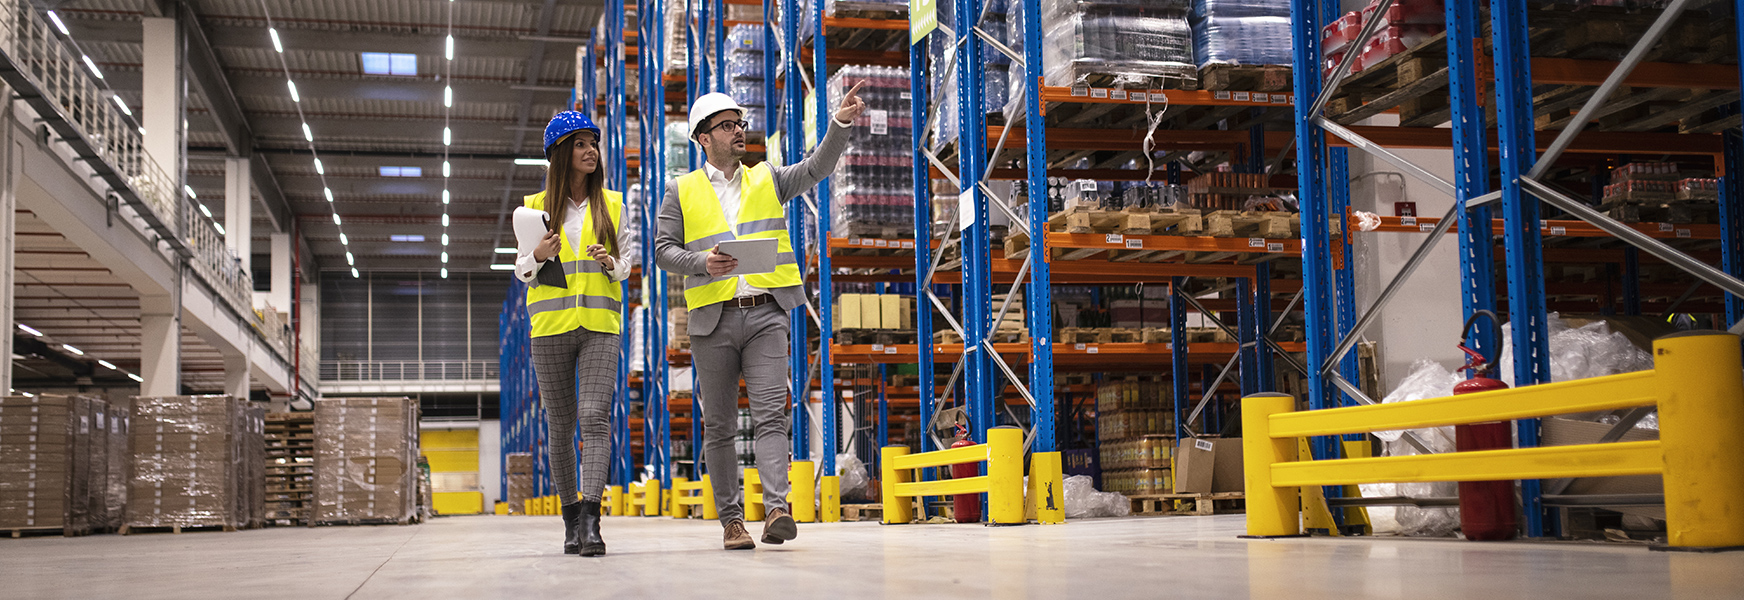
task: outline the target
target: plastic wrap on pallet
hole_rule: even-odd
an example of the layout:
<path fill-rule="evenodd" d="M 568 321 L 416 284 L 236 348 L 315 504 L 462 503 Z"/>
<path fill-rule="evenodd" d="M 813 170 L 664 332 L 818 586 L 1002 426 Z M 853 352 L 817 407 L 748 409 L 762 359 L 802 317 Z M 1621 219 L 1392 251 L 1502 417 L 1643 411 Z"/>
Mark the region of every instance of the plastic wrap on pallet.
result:
<path fill-rule="evenodd" d="M 1068 476 L 1063 482 L 1063 503 L 1067 519 L 1073 519 L 1103 517 L 1122 517 L 1131 515 L 1131 504 L 1124 495 L 1113 492 L 1102 492 L 1095 489 L 1093 478 L 1083 475 Z"/>
<path fill-rule="evenodd" d="M 417 490 L 415 467 L 418 456 L 417 432 L 419 409 L 417 402 L 404 398 L 335 398 L 315 400 L 315 463 L 316 513 L 313 521 L 320 523 L 408 522 L 414 515 Z"/>
<path fill-rule="evenodd" d="M 238 456 L 243 446 L 238 442 L 242 405 L 230 395 L 135 397 L 131 428 L 131 476 L 125 523 L 129 528 L 238 526 L 239 487 Z"/>
<path fill-rule="evenodd" d="M 1087 12 L 1065 12 L 1061 18 L 1050 21 L 1044 34 L 1044 78 L 1048 86 L 1069 86 L 1084 82 L 1092 75 L 1108 75 L 1116 77 L 1157 77 L 1191 79 L 1197 78 L 1197 64 L 1194 60 L 1192 34 L 1184 11 L 1159 11 L 1153 16 L 1136 16 L 1099 11 Z"/>
<path fill-rule="evenodd" d="M 825 0 L 824 7 L 825 14 L 831 16 L 859 16 L 863 13 L 901 13 L 906 14 L 909 3 L 905 0 Z"/>
<path fill-rule="evenodd" d="M 119 528 L 123 523 L 128 495 L 130 448 L 129 431 L 131 422 L 128 408 L 124 406 L 109 405 L 106 410 L 105 428 L 107 440 L 106 473 L 104 484 L 105 519 L 101 527 L 112 530 Z"/>
<path fill-rule="evenodd" d="M 664 43 L 664 51 L 668 59 L 663 71 L 670 74 L 682 74 L 688 66 L 688 49 L 685 36 L 681 34 L 668 35 Z M 686 4 L 682 2 L 668 2 L 665 7 L 664 26 L 667 32 L 684 32 L 686 25 L 684 17 Z"/>
<path fill-rule="evenodd" d="M 1286 0 L 1192 0 L 1191 11 L 1195 20 L 1213 17 L 1228 18 L 1251 17 L 1289 16 L 1291 3 Z"/>
<path fill-rule="evenodd" d="M 1209 17 L 1197 20 L 1193 23 L 1194 53 L 1201 67 L 1214 64 L 1249 65 L 1288 65 L 1292 62 L 1291 25 L 1288 16 L 1256 16 L 1252 17 Z"/>
<path fill-rule="evenodd" d="M 81 397 L 39 395 L 0 397 L 0 529 L 60 529 L 65 536 L 89 534 L 93 528 L 92 495 L 91 429 L 93 416 L 92 400 Z"/>
<path fill-rule="evenodd" d="M 897 228 L 912 231 L 913 181 L 912 116 L 909 73 L 907 69 L 851 65 L 842 68 L 828 81 L 829 97 L 838 101 L 854 83 L 866 81 L 859 94 L 869 107 L 848 131 L 848 148 L 832 180 L 831 195 L 832 229 L 839 238 L 864 232 L 874 228 Z"/>

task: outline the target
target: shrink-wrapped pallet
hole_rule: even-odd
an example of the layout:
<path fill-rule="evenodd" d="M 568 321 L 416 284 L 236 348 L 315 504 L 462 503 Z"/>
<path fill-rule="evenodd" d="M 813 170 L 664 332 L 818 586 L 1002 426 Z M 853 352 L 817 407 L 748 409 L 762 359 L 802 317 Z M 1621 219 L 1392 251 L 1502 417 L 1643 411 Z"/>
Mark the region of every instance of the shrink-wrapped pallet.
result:
<path fill-rule="evenodd" d="M 419 408 L 415 400 L 404 398 L 337 398 L 315 400 L 315 524 L 408 523 L 414 518 L 418 490 L 416 468 L 418 456 L 417 432 Z"/>

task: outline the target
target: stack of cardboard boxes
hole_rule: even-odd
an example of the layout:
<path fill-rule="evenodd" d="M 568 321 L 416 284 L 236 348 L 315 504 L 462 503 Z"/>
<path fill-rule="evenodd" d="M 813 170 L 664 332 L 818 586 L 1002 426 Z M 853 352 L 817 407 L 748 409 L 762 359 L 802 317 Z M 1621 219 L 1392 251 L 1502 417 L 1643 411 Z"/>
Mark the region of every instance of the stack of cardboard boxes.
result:
<path fill-rule="evenodd" d="M 869 294 L 843 293 L 838 296 L 834 314 L 834 332 L 846 329 L 883 329 L 912 330 L 915 306 L 913 297 L 890 294 Z"/>
<path fill-rule="evenodd" d="M 315 524 L 410 523 L 416 515 L 419 478 L 416 471 L 419 455 L 417 436 L 419 406 L 416 401 L 405 398 L 340 398 L 316 400 L 315 405 Z"/>
<path fill-rule="evenodd" d="M 125 413 L 98 399 L 51 395 L 0 397 L 0 530 L 25 531 L 58 531 L 71 537 L 116 528 L 124 500 L 115 484 L 124 479 L 111 473 L 119 455 L 125 456 L 125 438 L 116 441 L 116 431 L 126 432 Z"/>
<path fill-rule="evenodd" d="M 229 530 L 253 525 L 264 512 L 264 475 L 254 465 L 264 466 L 263 413 L 247 405 L 247 399 L 216 395 L 206 396 L 136 397 L 132 411 L 130 476 L 125 523 L 121 532 L 143 528 L 168 528 L 219 527 Z"/>
<path fill-rule="evenodd" d="M 525 507 L 525 502 L 534 496 L 533 483 L 533 455 L 529 453 L 510 453 L 506 455 L 507 500 L 510 514 L 527 514 Z"/>

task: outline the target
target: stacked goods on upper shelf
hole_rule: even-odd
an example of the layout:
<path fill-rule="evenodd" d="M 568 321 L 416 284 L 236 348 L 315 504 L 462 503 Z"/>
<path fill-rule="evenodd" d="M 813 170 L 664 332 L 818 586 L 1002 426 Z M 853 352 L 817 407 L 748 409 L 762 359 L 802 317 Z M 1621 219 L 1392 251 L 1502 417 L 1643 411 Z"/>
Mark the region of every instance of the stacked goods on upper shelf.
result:
<path fill-rule="evenodd" d="M 9 530 L 15 534 L 32 530 L 57 532 L 67 536 L 83 535 L 117 526 L 126 488 L 117 488 L 111 475 L 116 455 L 126 456 L 126 438 L 117 439 L 116 433 L 127 431 L 126 418 L 101 400 L 82 397 L 39 395 L 0 397 L 0 531 Z"/>
<path fill-rule="evenodd" d="M 505 472 L 507 492 L 507 501 L 510 514 L 527 514 L 525 502 L 534 496 L 533 489 L 533 454 L 522 452 L 505 454 Z"/>
<path fill-rule="evenodd" d="M 1719 180 L 1711 178 L 1688 177 L 1689 173 L 1680 172 L 1678 164 L 1666 162 L 1630 163 L 1610 171 L 1611 183 L 1605 186 L 1601 207 L 1609 212 L 1611 217 L 1625 222 L 1716 223 Z"/>
<path fill-rule="evenodd" d="M 911 130 L 913 125 L 908 69 L 850 65 L 842 68 L 828 80 L 828 93 L 833 102 L 838 102 L 849 89 L 863 81 L 859 96 L 867 103 L 867 109 L 848 130 L 848 146 L 841 163 L 832 177 L 830 205 L 833 235 L 837 237 L 911 237 L 913 233 L 913 156 Z"/>
<path fill-rule="evenodd" d="M 663 42 L 667 62 L 664 66 L 664 74 L 682 76 L 688 67 L 687 20 L 685 19 L 687 2 L 679 2 L 669 2 L 665 5 L 664 28 L 668 34 Z"/>
<path fill-rule="evenodd" d="M 1351 74 L 1380 63 L 1392 56 L 1419 45 L 1446 30 L 1443 0 L 1396 0 L 1386 13 L 1381 16 L 1382 21 L 1350 67 Z M 1376 0 L 1359 12 L 1351 12 L 1322 28 L 1323 72 L 1329 74 L 1353 47 L 1365 21 L 1373 17 L 1380 6 Z"/>
<path fill-rule="evenodd" d="M 227 396 L 203 396 L 135 397 L 131 425 L 131 480 L 123 533 L 140 528 L 163 528 L 220 527 L 226 530 L 252 525 L 256 515 L 263 511 L 256 489 L 264 487 L 264 473 L 250 464 L 264 465 L 264 449 L 263 427 L 256 426 L 257 409 L 247 406 L 247 400 Z"/>
<path fill-rule="evenodd" d="M 748 135 L 753 132 L 760 136 L 767 131 L 765 103 L 764 42 L 763 27 L 759 25 L 734 25 L 728 29 L 725 73 L 728 83 L 728 94 L 740 105 L 747 109 L 742 119 L 748 123 L 746 130 Z"/>
<path fill-rule="evenodd" d="M 306 413 L 274 413 L 265 417 L 265 449 L 266 519 L 270 522 L 291 525 L 307 525 L 314 506 L 314 415 Z"/>
<path fill-rule="evenodd" d="M 824 0 L 824 12 L 826 16 L 835 17 L 882 17 L 902 14 L 906 14 L 908 7 L 906 0 Z"/>
<path fill-rule="evenodd" d="M 1168 381 L 1158 378 L 1137 378 L 1099 384 L 1096 391 L 1098 442 L 1105 490 L 1132 495 L 1169 493 L 1173 485 L 1170 466 L 1174 422 L 1172 388 Z"/>
<path fill-rule="evenodd" d="M 1213 65 L 1288 65 L 1292 63 L 1290 3 L 1284 0 L 1193 0 L 1192 27 L 1195 55 L 1201 67 Z"/>
<path fill-rule="evenodd" d="M 1145 0 L 1137 2 L 1101 2 L 1093 0 L 1044 0 L 1042 4 L 1044 78 L 1048 86 L 1101 85 L 1111 84 L 1123 87 L 1130 84 L 1146 87 L 1191 87 L 1197 83 L 1197 63 L 1194 59 L 1192 32 L 1187 20 L 1189 5 L 1185 0 Z"/>
<path fill-rule="evenodd" d="M 316 524 L 408 523 L 414 518 L 418 489 L 418 478 L 415 469 L 419 454 L 417 437 L 419 406 L 416 401 L 404 398 L 336 398 L 315 400 L 315 428 Z"/>
<path fill-rule="evenodd" d="M 1188 189 L 1194 204 L 1207 211 L 1204 215 L 1204 234 L 1216 237 L 1240 237 L 1281 239 L 1296 237 L 1301 227 L 1294 197 L 1290 190 L 1269 187 L 1269 177 L 1263 174 L 1214 172 L 1200 175 L 1188 182 Z"/>

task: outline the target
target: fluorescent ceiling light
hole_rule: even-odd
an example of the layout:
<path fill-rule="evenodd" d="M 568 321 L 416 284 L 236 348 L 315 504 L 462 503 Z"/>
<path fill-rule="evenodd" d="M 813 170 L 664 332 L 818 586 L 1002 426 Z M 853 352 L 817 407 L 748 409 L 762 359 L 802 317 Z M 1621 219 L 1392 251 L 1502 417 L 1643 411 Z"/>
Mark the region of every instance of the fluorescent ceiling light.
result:
<path fill-rule="evenodd" d="M 31 334 L 37 337 L 42 337 L 45 335 L 43 333 L 33 328 L 23 324 L 17 324 L 17 327 L 21 330 Z"/>
<path fill-rule="evenodd" d="M 61 34 L 70 36 L 69 30 L 55 11 L 49 10 L 51 11 L 46 11 L 46 14 L 56 27 Z"/>
<path fill-rule="evenodd" d="M 395 234 L 390 236 L 390 240 L 394 242 L 425 242 L 425 236 L 418 234 Z"/>
<path fill-rule="evenodd" d="M 75 347 L 68 344 L 61 344 L 64 349 L 77 355 L 83 356 L 85 353 L 81 350 Z"/>
<path fill-rule="evenodd" d="M 361 64 L 363 73 L 369 75 L 416 76 L 417 72 L 416 54 L 397 53 L 362 52 L 361 57 Z"/>
<path fill-rule="evenodd" d="M 111 97 L 114 101 L 126 115 L 131 116 L 134 115 L 126 102 L 118 95 L 115 95 Z M 141 126 L 140 131 L 141 135 L 144 135 L 144 128 Z"/>
<path fill-rule="evenodd" d="M 94 62 L 88 55 L 80 55 L 83 61 L 97 79 L 104 79 L 103 75 Z"/>
<path fill-rule="evenodd" d="M 514 164 L 524 166 L 540 166 L 542 167 L 549 166 L 549 161 L 545 159 L 529 158 L 518 158 L 514 160 Z"/>
<path fill-rule="evenodd" d="M 360 278 L 360 274 L 358 270 L 354 267 L 351 270 L 354 279 L 359 278 Z"/>
<path fill-rule="evenodd" d="M 491 270 L 513 270 L 513 265 L 509 264 L 493 264 L 489 266 Z"/>
<path fill-rule="evenodd" d="M 495 253 L 500 254 L 516 254 L 518 249 L 514 248 L 495 248 Z"/>
<path fill-rule="evenodd" d="M 105 360 L 100 359 L 96 361 L 101 365 L 112 370 L 118 370 L 117 366 Z"/>
<path fill-rule="evenodd" d="M 379 175 L 385 177 L 422 177 L 422 167 L 402 166 L 382 166 L 378 168 Z"/>
<path fill-rule="evenodd" d="M 140 376 L 136 374 L 130 373 L 127 376 L 137 382 L 143 383 L 144 379 Z"/>
<path fill-rule="evenodd" d="M 276 28 L 269 28 L 269 34 L 275 51 L 282 54 L 284 52 L 282 44 Z"/>

